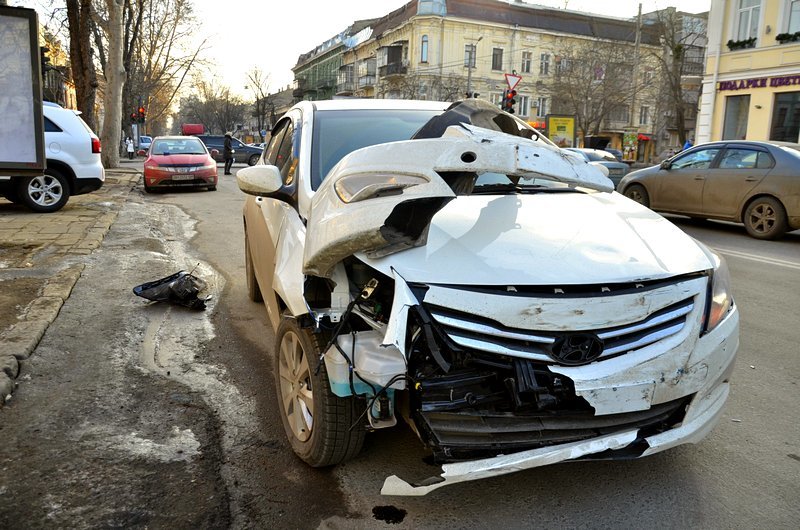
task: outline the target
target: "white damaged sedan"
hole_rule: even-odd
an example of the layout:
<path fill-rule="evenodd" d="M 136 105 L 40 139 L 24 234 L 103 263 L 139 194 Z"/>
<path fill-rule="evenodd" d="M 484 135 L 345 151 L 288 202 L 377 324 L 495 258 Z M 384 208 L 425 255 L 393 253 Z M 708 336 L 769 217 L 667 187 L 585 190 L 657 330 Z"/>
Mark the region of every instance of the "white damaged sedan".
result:
<path fill-rule="evenodd" d="M 613 191 L 612 183 L 599 169 L 558 148 L 521 121 L 477 99 L 455 103 L 379 100 L 300 102 L 274 128 L 260 164 L 238 172 L 239 189 L 251 195 L 244 206 L 247 277 L 250 298 L 265 302 L 275 334 L 275 380 L 285 431 L 296 454 L 312 466 L 331 466 L 358 455 L 367 431 L 394 427 L 402 417 L 442 466 L 442 475 L 412 482 L 388 476 L 381 492 L 391 495 L 422 495 L 442 486 L 579 458 L 637 458 L 703 439 L 719 419 L 729 392 L 729 381 L 739 341 L 738 312 L 730 293 L 729 276 L 724 260 L 659 215 Z"/>

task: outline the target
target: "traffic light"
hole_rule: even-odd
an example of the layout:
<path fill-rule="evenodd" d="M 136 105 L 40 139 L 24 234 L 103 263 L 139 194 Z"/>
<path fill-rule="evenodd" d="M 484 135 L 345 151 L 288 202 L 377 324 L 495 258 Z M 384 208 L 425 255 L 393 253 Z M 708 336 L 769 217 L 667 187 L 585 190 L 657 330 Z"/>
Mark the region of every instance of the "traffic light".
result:
<path fill-rule="evenodd" d="M 145 107 L 141 106 L 139 106 L 138 111 L 138 119 L 140 123 L 144 123 L 146 119 L 146 111 Z"/>
<path fill-rule="evenodd" d="M 516 94 L 517 94 L 515 90 L 506 90 L 503 95 L 503 99 L 501 109 L 511 114 L 515 114 L 514 106 L 516 102 L 515 98 Z"/>

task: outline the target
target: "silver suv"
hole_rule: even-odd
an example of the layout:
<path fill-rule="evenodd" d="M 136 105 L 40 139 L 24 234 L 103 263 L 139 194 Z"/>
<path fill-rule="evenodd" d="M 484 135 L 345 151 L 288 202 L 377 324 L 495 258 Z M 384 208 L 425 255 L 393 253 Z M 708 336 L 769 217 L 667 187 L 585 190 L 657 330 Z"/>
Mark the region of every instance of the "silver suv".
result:
<path fill-rule="evenodd" d="M 92 192 L 100 188 L 105 180 L 105 172 L 100 159 L 101 147 L 100 140 L 80 117 L 78 111 L 63 108 L 55 103 L 44 102 L 43 106 L 46 155 L 46 169 L 44 175 L 29 177 L 0 177 L 0 193 L 12 202 L 22 204 L 35 211 L 49 213 L 61 209 L 67 202 L 70 196 Z"/>

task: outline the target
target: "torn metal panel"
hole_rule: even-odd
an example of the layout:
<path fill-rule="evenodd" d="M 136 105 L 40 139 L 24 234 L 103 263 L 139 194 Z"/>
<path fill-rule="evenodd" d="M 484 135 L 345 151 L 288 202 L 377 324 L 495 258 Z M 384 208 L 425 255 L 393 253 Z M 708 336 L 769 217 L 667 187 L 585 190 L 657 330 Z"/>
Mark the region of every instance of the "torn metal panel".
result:
<path fill-rule="evenodd" d="M 456 195 L 438 174 L 442 172 L 491 172 L 528 178 L 543 177 L 600 191 L 613 191 L 613 184 L 595 168 L 566 155 L 557 148 L 541 141 L 534 141 L 467 125 L 450 127 L 442 138 L 403 141 L 373 146 L 350 153 L 333 168 L 313 197 L 308 225 L 308 237 L 304 257 L 304 272 L 318 276 L 327 276 L 332 266 L 346 257 L 360 251 L 379 257 L 426 244 L 430 219 Z"/>
<path fill-rule="evenodd" d="M 636 439 L 638 430 L 633 430 L 577 442 L 536 449 L 484 459 L 442 465 L 443 472 L 440 477 L 432 477 L 420 483 L 411 484 L 394 475 L 387 478 L 381 490 L 382 495 L 412 496 L 421 496 L 441 487 L 457 483 L 493 477 L 582 457 L 586 455 L 599 453 L 608 450 L 619 449 L 628 445 Z"/>
<path fill-rule="evenodd" d="M 383 340 L 382 345 L 392 345 L 405 355 L 407 351 L 406 343 L 407 329 L 409 309 L 419 303 L 403 278 L 396 271 L 392 270 L 393 275 L 395 282 L 394 294 L 391 313 L 389 318 L 389 322 Z"/>
<path fill-rule="evenodd" d="M 276 201 L 268 201 L 272 203 L 278 203 L 284 206 L 272 206 L 280 209 L 280 215 L 271 217 L 265 209 L 264 213 L 268 228 L 273 231 L 275 217 L 282 218 L 280 232 L 276 233 L 273 240 L 277 242 L 275 254 L 275 271 L 273 281 L 273 288 L 286 305 L 290 314 L 296 317 L 308 313 L 308 308 L 303 295 L 304 275 L 302 271 L 302 250 L 306 240 L 306 228 L 296 211 L 283 203 Z"/>

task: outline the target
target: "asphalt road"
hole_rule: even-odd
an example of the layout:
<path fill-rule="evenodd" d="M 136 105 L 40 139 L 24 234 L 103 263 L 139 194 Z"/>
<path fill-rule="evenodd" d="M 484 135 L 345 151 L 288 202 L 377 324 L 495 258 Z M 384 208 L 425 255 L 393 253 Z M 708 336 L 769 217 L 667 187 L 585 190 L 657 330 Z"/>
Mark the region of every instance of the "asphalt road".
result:
<path fill-rule="evenodd" d="M 599 527 L 796 528 L 800 515 L 800 443 L 798 375 L 800 371 L 800 232 L 776 243 L 748 239 L 742 226 L 675 220 L 685 230 L 724 254 L 732 271 L 736 301 L 741 311 L 741 344 L 731 397 L 722 421 L 706 441 L 636 461 L 568 463 L 445 488 L 421 498 L 381 497 L 379 489 L 388 474 L 416 480 L 440 473 L 425 462 L 422 445 L 406 427 L 369 434 L 363 453 L 356 460 L 327 471 L 311 470 L 292 456 L 277 415 L 272 372 L 272 335 L 263 306 L 247 301 L 244 278 L 241 206 L 244 199 L 231 177 L 223 177 L 217 191 L 146 195 L 136 190 L 27 368 L 32 376 L 15 395 L 19 414 L 0 429 L 5 443 L 24 445 L 26 460 L 0 459 L 0 472 L 20 480 L 0 480 L 0 527 L 97 526 L 296 528 L 378 528 L 392 523 L 396 528 Z M 197 313 L 144 302 L 129 295 L 132 285 L 197 265 L 214 296 L 207 312 Z"/>

